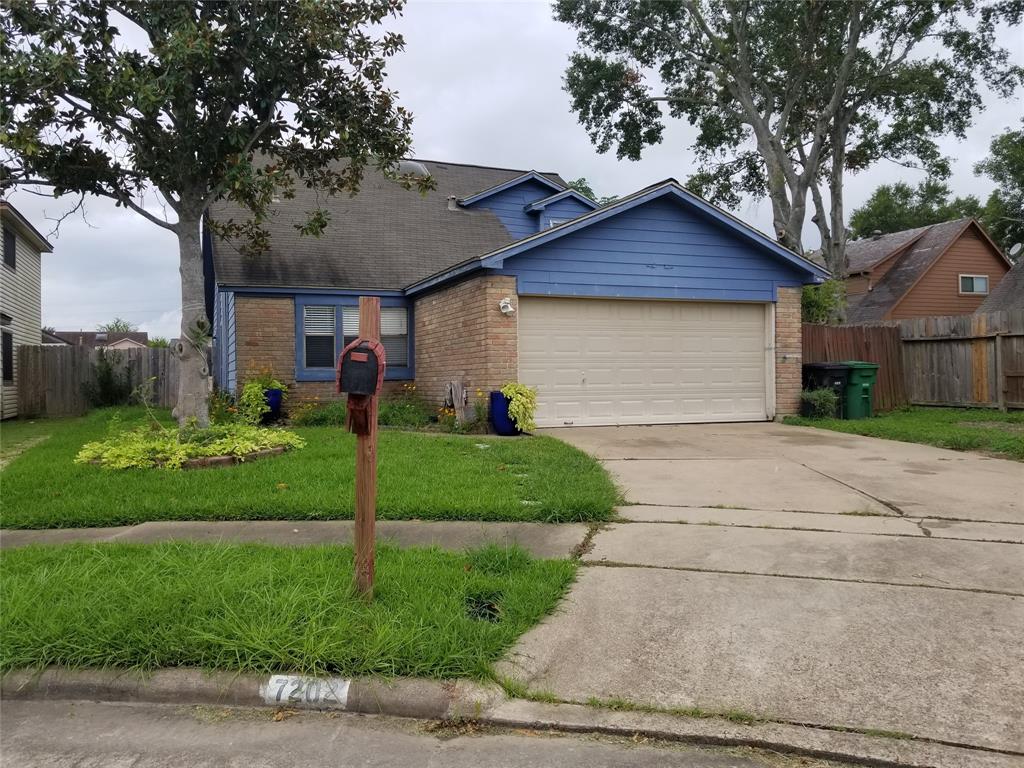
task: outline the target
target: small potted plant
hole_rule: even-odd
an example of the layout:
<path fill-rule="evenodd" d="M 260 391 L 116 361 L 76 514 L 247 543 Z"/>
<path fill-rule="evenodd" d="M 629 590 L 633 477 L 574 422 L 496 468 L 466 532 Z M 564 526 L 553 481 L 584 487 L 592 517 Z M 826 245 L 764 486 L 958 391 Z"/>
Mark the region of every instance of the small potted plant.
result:
<path fill-rule="evenodd" d="M 534 419 L 536 407 L 536 390 L 521 383 L 508 382 L 499 390 L 490 393 L 491 421 L 496 434 L 510 436 L 532 431 L 536 426 Z"/>

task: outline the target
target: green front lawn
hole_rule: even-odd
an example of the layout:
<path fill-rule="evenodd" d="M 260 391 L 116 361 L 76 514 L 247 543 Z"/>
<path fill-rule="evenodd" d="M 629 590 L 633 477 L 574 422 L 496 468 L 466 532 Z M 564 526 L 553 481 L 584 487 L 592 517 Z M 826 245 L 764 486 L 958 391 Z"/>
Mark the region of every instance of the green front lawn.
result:
<path fill-rule="evenodd" d="M 565 560 L 534 560 L 520 550 L 491 547 L 463 554 L 427 549 L 379 549 L 375 598 L 369 603 L 352 594 L 352 549 L 339 546 L 281 547 L 173 542 L 161 544 L 78 544 L 5 550 L 0 561 L 0 670 L 52 665 L 151 669 L 184 666 L 246 671 L 485 678 L 491 666 L 516 639 L 551 610 L 573 580 L 576 564 Z"/>
<path fill-rule="evenodd" d="M 0 526 L 10 528 L 109 526 L 156 520 L 277 519 L 350 519 L 354 512 L 354 437 L 339 427 L 307 427 L 294 430 L 306 440 L 305 448 L 235 466 L 177 471 L 158 469 L 112 470 L 72 461 L 83 443 L 106 437 L 108 423 L 116 412 L 124 429 L 145 421 L 145 413 L 139 408 L 99 409 L 82 418 L 3 424 L 1 442 L 19 442 L 26 434 L 50 436 L 12 460 L 0 474 L 3 498 Z M 447 519 L 566 522 L 608 519 L 618 499 L 618 491 L 601 465 L 585 453 L 551 437 L 507 438 L 385 431 L 380 432 L 377 513 L 381 519 Z"/>
<path fill-rule="evenodd" d="M 949 449 L 965 451 L 976 451 L 1024 461 L 1024 411 L 1004 413 L 995 410 L 915 407 L 883 414 L 864 420 L 815 419 L 788 416 L 784 421 L 789 424 L 816 427 L 855 434 L 902 441 L 926 444 Z"/>

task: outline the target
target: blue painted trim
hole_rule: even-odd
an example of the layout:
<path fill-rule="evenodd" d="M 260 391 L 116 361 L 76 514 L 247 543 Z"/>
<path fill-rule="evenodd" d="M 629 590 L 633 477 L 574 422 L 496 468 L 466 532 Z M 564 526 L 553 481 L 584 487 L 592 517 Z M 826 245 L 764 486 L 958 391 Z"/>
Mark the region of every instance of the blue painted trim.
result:
<path fill-rule="evenodd" d="M 829 278 L 830 274 L 825 270 L 777 243 L 743 222 L 687 191 L 674 180 L 667 181 L 572 220 L 521 239 L 475 259 L 463 263 L 406 287 L 405 294 L 411 296 L 480 268 L 502 269 L 505 259 L 512 257 L 659 198 L 670 196 L 698 210 L 740 237 L 804 273 L 815 283 Z"/>
<path fill-rule="evenodd" d="M 551 204 L 570 197 L 593 210 L 600 207 L 598 203 L 585 196 L 573 189 L 568 189 L 537 201 L 531 203 L 523 208 L 528 212 L 537 212 L 542 210 Z"/>
<path fill-rule="evenodd" d="M 344 341 L 342 312 L 336 310 L 345 307 L 358 307 L 358 292 L 350 293 L 335 291 L 333 300 L 327 300 L 326 294 L 314 293 L 294 294 L 295 332 L 295 381 L 333 381 L 336 377 L 334 365 L 329 368 L 309 368 L 305 366 L 304 354 L 303 309 L 306 305 L 335 306 L 335 344 L 334 357 L 336 361 L 343 347 Z M 415 318 L 412 303 L 401 296 L 381 296 L 381 307 L 405 307 L 408 315 L 407 351 L 409 366 L 387 366 L 385 373 L 385 380 L 403 380 L 415 378 L 415 335 L 414 330 Z"/>
<path fill-rule="evenodd" d="M 533 170 L 495 186 L 456 201 L 463 206 L 470 206 L 482 200 L 525 182 L 533 180 L 557 192 L 565 191 L 565 188 Z"/>

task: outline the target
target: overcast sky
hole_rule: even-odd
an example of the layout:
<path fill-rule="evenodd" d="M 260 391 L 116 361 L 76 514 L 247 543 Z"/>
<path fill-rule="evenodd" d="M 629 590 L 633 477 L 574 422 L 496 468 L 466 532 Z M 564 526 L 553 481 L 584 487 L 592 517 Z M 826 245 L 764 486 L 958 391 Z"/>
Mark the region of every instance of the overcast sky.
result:
<path fill-rule="evenodd" d="M 553 20 L 548 2 L 412 2 L 402 18 L 388 27 L 404 33 L 407 49 L 390 63 L 390 82 L 414 116 L 415 153 L 419 158 L 557 172 L 568 179 L 586 176 L 598 195 L 622 195 L 671 176 L 683 182 L 693 170 L 690 147 L 695 133 L 687 124 L 669 122 L 662 145 L 647 149 L 639 162 L 617 161 L 613 153 L 599 156 L 569 108 L 568 96 L 562 90 L 562 77 L 569 53 L 577 47 L 573 30 Z M 180 300 L 176 242 L 173 235 L 102 199 L 87 201 L 87 224 L 77 217 L 65 221 L 52 241 L 55 251 L 43 258 L 43 323 L 64 330 L 89 329 L 118 315 L 132 321 L 152 335 L 177 336 Z M 972 174 L 972 165 L 986 155 L 991 136 L 1016 125 L 1024 111 L 1020 93 L 1012 103 L 987 97 L 985 110 L 964 142 L 950 139 L 941 146 L 953 160 L 952 186 L 956 194 L 988 195 L 991 183 Z M 903 180 L 917 182 L 921 174 L 885 163 L 865 173 L 846 176 L 847 214 L 864 201 L 878 184 Z M 43 218 L 63 212 L 69 203 L 15 192 L 10 199 L 45 235 L 54 225 Z M 770 232 L 770 205 L 751 201 L 735 213 L 758 228 Z M 1024 64 L 1024 30 L 1005 30 L 1002 41 Z M 807 244 L 815 243 L 813 227 L 807 226 Z"/>

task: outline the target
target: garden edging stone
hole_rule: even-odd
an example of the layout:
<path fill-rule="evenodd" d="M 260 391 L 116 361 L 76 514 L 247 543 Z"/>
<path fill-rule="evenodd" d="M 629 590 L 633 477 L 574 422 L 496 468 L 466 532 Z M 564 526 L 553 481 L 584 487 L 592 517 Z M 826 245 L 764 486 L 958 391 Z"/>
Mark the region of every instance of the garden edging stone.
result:
<path fill-rule="evenodd" d="M 1022 756 L 909 738 L 901 738 L 777 722 L 741 724 L 718 718 L 689 718 L 654 712 L 619 711 L 570 703 L 546 703 L 508 698 L 499 687 L 460 680 L 361 678 L 352 679 L 207 671 L 189 668 L 166 669 L 148 673 L 114 670 L 74 670 L 52 667 L 44 670 L 14 669 L 0 677 L 0 700 L 79 700 L 160 704 L 265 707 L 374 714 L 440 721 L 473 721 L 490 726 L 642 737 L 702 745 L 743 746 L 875 766 L 932 766 L 936 768 L 1008 768 L 1019 764 Z"/>

